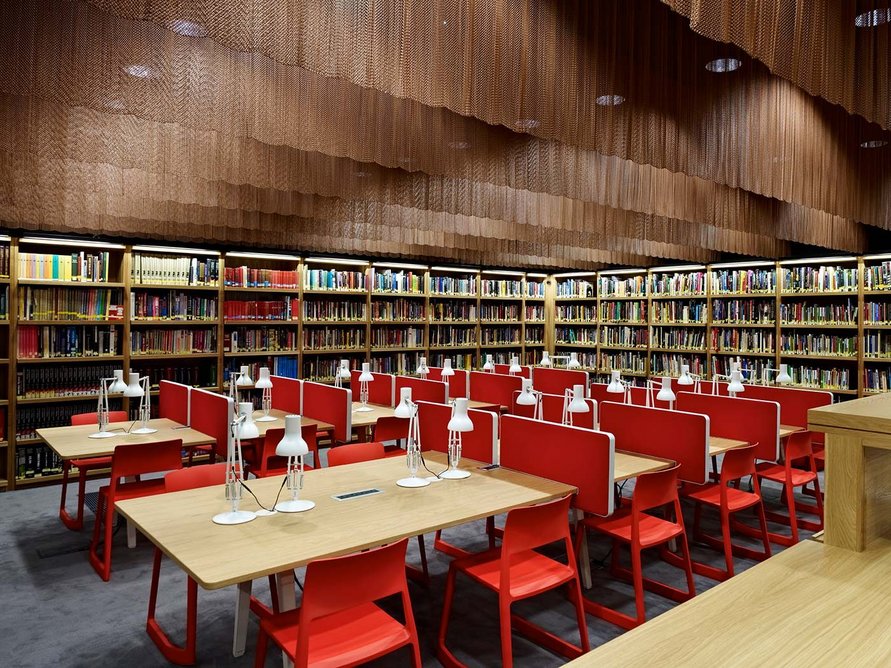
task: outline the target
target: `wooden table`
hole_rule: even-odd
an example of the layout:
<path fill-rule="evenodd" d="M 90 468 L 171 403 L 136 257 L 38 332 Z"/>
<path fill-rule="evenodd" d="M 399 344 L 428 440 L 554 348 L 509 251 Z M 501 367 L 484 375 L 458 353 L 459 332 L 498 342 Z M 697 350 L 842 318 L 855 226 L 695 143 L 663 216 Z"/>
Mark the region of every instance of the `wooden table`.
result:
<path fill-rule="evenodd" d="M 471 477 L 460 481 L 442 481 L 420 489 L 399 488 L 394 482 L 406 474 L 403 458 L 390 458 L 357 464 L 307 471 L 301 497 L 315 501 L 317 506 L 307 513 L 277 514 L 237 526 L 219 526 L 210 521 L 213 515 L 227 509 L 222 485 L 119 502 L 116 509 L 205 589 L 216 589 L 235 584 L 239 585 L 233 653 L 239 657 L 244 651 L 252 580 L 272 574 L 279 576 L 280 601 L 293 605 L 295 598 L 292 570 L 317 559 L 342 555 L 506 512 L 514 508 L 555 499 L 575 491 L 574 487 L 505 469 L 478 471 L 480 463 L 462 458 L 461 467 L 473 471 Z M 271 505 L 282 482 L 280 477 L 249 481 L 250 488 L 265 503 Z M 331 495 L 375 487 L 384 493 L 336 502 Z M 445 467 L 446 459 L 443 453 L 429 452 L 424 454 L 429 462 Z M 252 498 L 246 494 L 241 507 L 250 510 L 258 508 Z"/>
<path fill-rule="evenodd" d="M 666 460 L 623 451 L 616 450 L 614 461 L 614 482 L 621 482 L 638 476 L 642 474 L 666 469 L 673 465 L 673 461 Z"/>
<path fill-rule="evenodd" d="M 808 412 L 808 429 L 825 433 L 825 528 L 824 539 L 827 544 L 858 551 L 864 550 L 872 540 L 882 537 L 891 538 L 891 394 L 881 394 L 813 409 Z"/>
<path fill-rule="evenodd" d="M 393 416 L 395 411 L 395 407 L 383 406 L 369 403 L 367 406 L 373 410 L 367 411 L 358 411 L 362 403 L 353 401 L 352 406 L 351 425 L 353 429 L 373 427 L 377 422 L 379 418 Z"/>
<path fill-rule="evenodd" d="M 278 418 L 273 422 L 260 422 L 256 420 L 263 415 L 263 411 L 255 411 L 253 415 L 255 423 L 259 430 L 261 439 L 269 429 L 283 429 L 285 425 L 284 417 L 291 413 L 277 409 L 271 409 L 268 415 Z M 305 416 L 301 416 L 301 426 L 308 426 L 315 425 L 317 431 L 328 432 L 333 430 L 334 426 L 326 422 Z"/>
<path fill-rule="evenodd" d="M 656 666 L 668 663 L 678 666 L 720 666 L 746 668 L 761 665 L 819 666 L 891 666 L 891 633 L 887 632 L 891 612 L 891 541 L 879 540 L 867 551 L 859 553 L 806 540 L 726 581 L 567 664 L 574 668 L 610 666 Z"/>
<path fill-rule="evenodd" d="M 747 441 L 714 436 L 709 436 L 709 456 L 713 457 L 718 455 L 723 454 L 729 450 L 748 445 Z"/>
<path fill-rule="evenodd" d="M 787 437 L 791 434 L 799 431 L 803 431 L 802 427 L 791 425 L 783 425 L 781 424 L 779 428 L 779 438 L 783 439 Z"/>

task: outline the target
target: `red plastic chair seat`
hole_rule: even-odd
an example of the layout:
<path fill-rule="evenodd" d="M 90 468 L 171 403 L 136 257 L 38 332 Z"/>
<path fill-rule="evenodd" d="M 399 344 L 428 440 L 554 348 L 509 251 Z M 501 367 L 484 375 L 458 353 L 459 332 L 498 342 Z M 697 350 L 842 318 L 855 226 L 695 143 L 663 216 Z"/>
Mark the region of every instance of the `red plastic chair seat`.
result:
<path fill-rule="evenodd" d="M 640 543 L 643 548 L 651 547 L 662 544 L 682 534 L 685 530 L 676 523 L 647 514 L 642 514 L 639 524 L 640 538 Z M 608 517 L 589 517 L 584 520 L 585 525 L 604 533 L 627 542 L 632 542 L 632 531 L 633 519 L 630 507 L 624 507 Z"/>
<path fill-rule="evenodd" d="M 787 480 L 786 467 L 782 464 L 773 464 L 763 463 L 757 465 L 756 469 L 758 476 L 782 484 L 786 484 Z M 817 477 L 816 473 L 810 471 L 798 469 L 791 469 L 789 477 L 793 487 L 796 487 L 813 482 Z"/>
<path fill-rule="evenodd" d="M 727 487 L 727 504 L 730 512 L 734 512 L 754 506 L 760 503 L 761 497 L 757 494 L 752 493 L 739 489 Z M 720 508 L 721 504 L 721 483 L 716 483 L 707 485 L 701 489 L 690 492 L 686 496 L 689 498 L 712 506 Z"/>
<path fill-rule="evenodd" d="M 319 668 L 328 667 L 333 668 L 360 663 L 385 655 L 410 642 L 411 636 L 404 626 L 374 603 L 366 603 L 356 607 L 335 613 L 315 621 L 312 626 L 309 651 L 309 664 Z M 295 660 L 293 651 L 296 646 L 299 630 L 299 608 L 269 618 L 261 622 L 267 634 Z"/>
<path fill-rule="evenodd" d="M 530 597 L 554 588 L 573 579 L 575 571 L 568 566 L 531 550 L 511 557 L 510 576 L 510 596 L 514 599 Z M 455 568 L 462 571 L 473 579 L 496 592 L 500 590 L 501 564 L 501 547 L 455 560 Z"/>

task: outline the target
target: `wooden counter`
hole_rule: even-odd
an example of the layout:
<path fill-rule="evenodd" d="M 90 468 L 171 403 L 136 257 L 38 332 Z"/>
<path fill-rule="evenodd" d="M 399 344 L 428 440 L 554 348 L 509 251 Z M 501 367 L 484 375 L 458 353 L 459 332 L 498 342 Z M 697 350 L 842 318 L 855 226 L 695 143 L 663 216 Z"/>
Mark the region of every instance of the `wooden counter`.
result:
<path fill-rule="evenodd" d="M 824 539 L 827 544 L 862 552 L 873 540 L 882 537 L 891 538 L 891 394 L 882 394 L 814 409 L 808 412 L 809 430 L 826 433 L 825 492 L 825 528 Z"/>

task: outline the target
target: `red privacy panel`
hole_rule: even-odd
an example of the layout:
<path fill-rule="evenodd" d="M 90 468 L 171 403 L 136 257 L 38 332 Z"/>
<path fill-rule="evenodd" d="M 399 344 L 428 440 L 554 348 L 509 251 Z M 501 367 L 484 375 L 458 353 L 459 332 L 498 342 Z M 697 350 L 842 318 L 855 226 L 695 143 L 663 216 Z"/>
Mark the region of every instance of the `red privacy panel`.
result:
<path fill-rule="evenodd" d="M 191 389 L 189 386 L 174 382 L 165 380 L 161 380 L 159 384 L 159 416 L 163 418 L 167 418 L 184 425 L 189 425 L 190 405 L 189 406 Z"/>
<path fill-rule="evenodd" d="M 494 372 L 497 374 L 502 374 L 509 375 L 510 364 L 503 364 L 495 363 L 494 366 Z M 528 366 L 521 366 L 521 371 L 517 375 L 527 378 L 531 378 L 531 368 Z"/>
<path fill-rule="evenodd" d="M 272 393 L 272 408 L 284 411 L 288 414 L 298 415 L 302 413 L 302 381 L 290 378 L 282 377 L 273 375 L 270 379 L 273 384 Z"/>
<path fill-rule="evenodd" d="M 542 418 L 549 422 L 562 423 L 562 415 L 564 399 L 564 395 L 541 394 Z M 591 399 L 584 399 L 590 409 L 588 413 L 579 413 L 573 414 L 573 426 L 581 427 L 595 430 L 597 422 L 597 402 Z M 532 418 L 535 406 L 520 405 L 515 402 L 520 393 L 516 392 L 511 410 L 511 414 Z"/>
<path fill-rule="evenodd" d="M 497 453 L 497 433 L 498 417 L 494 412 L 469 409 L 468 414 L 474 426 L 474 431 L 462 433 L 462 456 L 467 458 L 489 463 L 495 462 Z M 452 409 L 451 405 L 425 402 L 418 402 L 419 409 L 418 416 L 422 450 L 433 450 L 446 453 L 448 449 L 448 423 L 451 417 Z"/>
<path fill-rule="evenodd" d="M 502 416 L 501 425 L 500 465 L 574 486 L 580 489 L 573 505 L 587 512 L 604 516 L 613 513 L 614 459 L 614 437 L 610 434 L 577 427 L 572 427 L 516 416 Z"/>
<path fill-rule="evenodd" d="M 679 465 L 678 477 L 683 480 L 699 484 L 707 482 L 709 453 L 709 419 L 706 415 L 608 402 L 600 404 L 600 430 L 615 435 L 615 447 L 619 450 L 676 461 Z"/>
<path fill-rule="evenodd" d="M 372 372 L 371 376 L 375 379 L 368 383 L 369 398 L 368 403 L 392 407 L 395 405 L 395 386 L 395 375 Z M 360 401 L 360 385 L 359 378 L 361 371 L 355 370 L 351 370 L 351 385 L 352 401 Z"/>
<path fill-rule="evenodd" d="M 535 367 L 532 378 L 534 388 L 539 391 L 550 394 L 562 395 L 566 388 L 570 389 L 576 384 L 581 384 L 587 386 L 588 380 L 588 375 L 585 371 L 565 369 L 556 369 L 544 367 Z"/>
<path fill-rule="evenodd" d="M 230 426 L 234 416 L 234 404 L 231 398 L 223 395 L 199 389 L 193 389 L 190 394 L 191 412 L 191 428 L 215 438 L 214 453 L 225 462 L 227 456 L 228 441 L 230 432 Z"/>
<path fill-rule="evenodd" d="M 807 414 L 809 409 L 832 404 L 833 394 L 827 391 L 771 386 L 747 385 L 743 397 L 750 399 L 757 399 L 769 401 L 776 401 L 780 406 L 780 424 L 807 428 L 808 421 Z M 813 441 L 823 442 L 823 435 L 818 432 L 813 432 Z"/>
<path fill-rule="evenodd" d="M 624 400 L 622 394 L 614 394 L 606 392 L 607 384 L 597 383 L 591 383 L 589 391 L 590 397 L 599 403 L 608 402 L 622 403 Z M 644 387 L 629 387 L 631 398 L 631 403 L 640 406 L 647 406 L 647 391 Z M 669 409 L 669 404 L 666 402 L 656 401 L 655 397 L 658 392 L 658 388 L 653 390 L 654 407 Z"/>
<path fill-rule="evenodd" d="M 337 441 L 349 441 L 351 436 L 351 420 L 352 410 L 350 390 L 310 381 L 303 381 L 303 415 L 335 425 L 332 438 Z"/>
<path fill-rule="evenodd" d="M 466 398 L 468 389 L 468 374 L 466 370 L 453 369 L 454 375 L 447 377 L 448 381 L 448 398 Z M 441 374 L 442 368 L 438 367 L 429 367 L 428 380 L 443 381 Z"/>
<path fill-rule="evenodd" d="M 400 400 L 402 387 L 411 387 L 413 401 L 426 401 L 436 403 L 446 403 L 448 396 L 448 387 L 444 382 L 437 380 L 424 379 L 404 376 L 396 376 L 395 383 L 395 399 L 397 404 Z"/>
<path fill-rule="evenodd" d="M 477 371 L 470 371 L 469 376 L 469 399 L 510 407 L 513 402 L 514 392 L 520 390 L 522 386 L 522 380 L 521 376 L 515 376 Z"/>
<path fill-rule="evenodd" d="M 677 410 L 702 414 L 710 416 L 710 431 L 712 435 L 736 439 L 758 444 L 755 455 L 760 460 L 777 461 L 779 454 L 779 404 L 775 402 L 682 392 L 677 395 Z"/>

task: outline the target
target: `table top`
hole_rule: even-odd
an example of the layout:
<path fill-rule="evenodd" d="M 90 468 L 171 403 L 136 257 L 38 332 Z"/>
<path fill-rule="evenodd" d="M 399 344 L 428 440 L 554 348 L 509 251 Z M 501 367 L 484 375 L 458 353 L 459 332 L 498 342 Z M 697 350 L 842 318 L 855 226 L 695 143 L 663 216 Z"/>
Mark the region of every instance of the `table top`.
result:
<path fill-rule="evenodd" d="M 575 668 L 618 665 L 630 667 L 660 665 L 670 656 L 672 665 L 746 667 L 769 664 L 827 666 L 891 666 L 891 635 L 887 627 L 891 611 L 891 541 L 880 539 L 871 544 L 869 550 L 860 553 L 807 540 L 786 550 L 599 647 L 567 665 Z"/>
<path fill-rule="evenodd" d="M 140 425 L 131 421 L 110 423 L 107 430 L 113 431 L 120 430 L 118 435 L 110 438 L 92 439 L 87 436 L 97 431 L 97 424 L 44 428 L 38 429 L 36 434 L 63 460 L 111 455 L 116 447 L 120 445 L 157 443 L 175 439 L 182 439 L 184 448 L 215 443 L 215 438 L 166 418 L 158 418 L 147 421 L 149 426 L 159 431 L 151 434 L 141 434 L 125 433 L 132 426 L 137 429 Z"/>
<path fill-rule="evenodd" d="M 379 418 L 393 416 L 396 408 L 368 403 L 368 407 L 372 410 L 368 411 L 358 411 L 362 403 L 353 401 L 352 404 L 351 424 L 353 428 L 369 427 L 374 426 Z"/>
<path fill-rule="evenodd" d="M 813 408 L 808 411 L 809 429 L 822 432 L 827 431 L 849 429 L 866 432 L 873 432 L 885 435 L 891 432 L 891 393 L 882 393 L 850 401 Z"/>
<path fill-rule="evenodd" d="M 617 450 L 614 459 L 614 482 L 621 482 L 638 476 L 645 473 L 666 469 L 673 465 L 673 461 Z"/>
<path fill-rule="evenodd" d="M 785 438 L 791 434 L 803 430 L 803 428 L 798 426 L 790 425 L 783 425 L 781 424 L 779 428 L 779 436 L 781 439 Z"/>
<path fill-rule="evenodd" d="M 269 429 L 283 429 L 285 425 L 284 417 L 291 413 L 277 409 L 271 409 L 269 415 L 276 418 L 276 421 L 262 422 L 256 420 L 263 416 L 263 411 L 255 411 L 253 415 L 256 425 L 260 433 L 260 437 L 264 437 L 266 433 Z M 332 431 L 334 426 L 326 422 L 305 416 L 301 416 L 301 425 L 306 426 L 315 425 L 318 431 Z"/>
<path fill-rule="evenodd" d="M 575 487 L 506 469 L 478 470 L 479 462 L 463 459 L 460 467 L 472 471 L 471 477 L 455 481 L 443 480 L 421 488 L 400 488 L 394 482 L 407 475 L 404 458 L 398 457 L 307 471 L 301 497 L 315 502 L 317 507 L 305 513 L 280 513 L 235 526 L 214 525 L 212 516 L 228 509 L 222 485 L 119 502 L 116 509 L 206 589 L 214 589 L 302 566 L 315 559 L 343 555 L 496 514 L 518 507 L 562 497 L 575 491 Z M 282 483 L 281 476 L 249 481 L 248 486 L 266 504 L 271 506 Z M 344 501 L 333 500 L 332 495 L 369 488 L 381 489 L 382 493 Z M 434 471 L 445 467 L 445 454 L 427 451 L 424 458 Z M 256 502 L 246 492 L 241 507 L 247 510 L 257 510 Z"/>
<path fill-rule="evenodd" d="M 709 435 L 709 455 L 714 456 L 725 453 L 729 450 L 748 445 L 747 441 Z"/>

